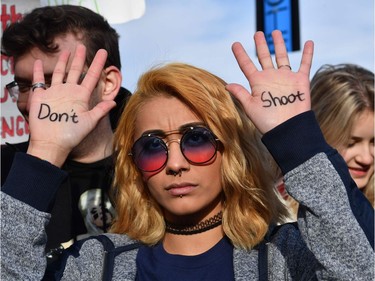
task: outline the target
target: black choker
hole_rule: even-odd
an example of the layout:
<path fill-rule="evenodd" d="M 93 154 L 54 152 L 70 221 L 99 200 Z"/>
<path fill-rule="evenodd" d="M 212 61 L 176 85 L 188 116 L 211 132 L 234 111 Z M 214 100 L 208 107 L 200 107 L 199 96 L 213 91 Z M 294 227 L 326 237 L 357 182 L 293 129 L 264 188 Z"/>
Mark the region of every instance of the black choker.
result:
<path fill-rule="evenodd" d="M 174 234 L 183 235 L 191 235 L 204 232 L 214 228 L 222 224 L 222 211 L 219 212 L 219 213 L 212 217 L 195 225 L 189 226 L 177 225 L 166 221 L 166 232 Z"/>

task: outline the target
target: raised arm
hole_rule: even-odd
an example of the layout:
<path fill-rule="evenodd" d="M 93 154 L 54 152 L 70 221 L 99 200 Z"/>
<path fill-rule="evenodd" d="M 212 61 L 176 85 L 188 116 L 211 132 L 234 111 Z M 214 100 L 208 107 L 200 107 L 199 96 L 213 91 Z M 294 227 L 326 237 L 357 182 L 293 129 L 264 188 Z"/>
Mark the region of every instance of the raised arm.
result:
<path fill-rule="evenodd" d="M 30 143 L 27 155 L 23 153 L 17 153 L 10 173 L 2 189 L 1 196 L 1 234 L 3 245 L 1 249 L 1 280 L 41 280 L 46 269 L 45 246 L 46 241 L 45 226 L 50 219 L 49 210 L 58 189 L 66 176 L 65 172 L 59 169 L 72 149 L 94 128 L 99 120 L 114 106 L 115 102 L 110 100 L 101 102 L 94 107 L 90 105 L 90 98 L 102 74 L 102 69 L 108 53 L 103 50 L 99 50 L 90 67 L 86 71 L 84 67 L 86 48 L 82 45 L 78 45 L 68 71 L 68 61 L 70 54 L 62 51 L 53 73 L 51 88 L 45 89 L 43 88 L 44 78 L 42 62 L 36 61 L 34 67 L 33 88 L 30 92 L 30 109 L 29 113 L 30 131 Z M 80 81 L 83 73 L 85 74 L 81 84 Z"/>
<path fill-rule="evenodd" d="M 313 54 L 313 41 L 307 41 L 304 47 L 301 64 L 298 72 L 293 72 L 291 68 L 284 41 L 281 32 L 277 30 L 272 33 L 275 49 L 276 63 L 276 67 L 274 66 L 263 32 L 255 32 L 254 39 L 259 60 L 262 70 L 258 70 L 254 63 L 247 54 L 242 45 L 237 42 L 233 44 L 232 49 L 239 66 L 249 82 L 251 90 L 251 94 L 243 86 L 236 84 L 228 84 L 227 88 L 242 104 L 248 116 L 253 122 L 261 133 L 265 133 L 294 116 L 311 109 L 309 76 Z"/>
<path fill-rule="evenodd" d="M 99 120 L 108 113 L 111 108 L 115 106 L 115 102 L 111 100 L 107 101 L 103 101 L 91 108 L 89 101 L 92 94 L 102 74 L 102 70 L 107 57 L 107 53 L 104 49 L 98 51 L 91 65 L 85 74 L 84 66 L 86 54 L 86 48 L 82 45 L 78 45 L 68 72 L 66 76 L 68 61 L 70 54 L 67 52 L 62 52 L 59 58 L 53 73 L 51 87 L 47 89 L 40 87 L 35 87 L 30 92 L 30 113 L 29 117 L 30 135 L 30 145 L 27 153 L 47 161 L 59 167 L 63 164 L 70 151 L 87 136 L 96 125 Z M 34 67 L 33 85 L 43 85 L 44 81 L 44 75 L 42 61 L 36 60 Z M 81 78 L 84 73 L 83 82 L 79 84 Z"/>
<path fill-rule="evenodd" d="M 345 162 L 337 152 L 326 143 L 310 107 L 309 73 L 313 54 L 313 44 L 310 40 L 305 44 L 299 70 L 295 73 L 290 69 L 288 57 L 280 30 L 272 33 L 275 47 L 276 68 L 273 63 L 263 33 L 257 32 L 254 37 L 261 70 L 259 71 L 240 43 L 233 44 L 233 52 L 240 67 L 250 84 L 251 94 L 242 85 L 230 84 L 226 87 L 242 104 L 248 116 L 264 135 L 262 140 L 280 167 L 284 175 L 286 187 L 289 194 L 301 204 L 298 221 L 299 230 L 304 238 L 304 242 L 322 268 L 314 267 L 314 263 L 303 256 L 301 251 L 295 258 L 293 274 L 301 278 L 307 272 L 321 280 L 372 280 L 374 273 L 373 251 L 363 229 L 364 222 L 357 214 L 367 210 L 355 203 L 359 201 L 352 194 L 353 189 L 359 191 L 351 179 Z M 293 250 L 288 256 L 293 261 Z M 288 244 L 300 241 L 288 240 Z M 360 207 L 352 211 L 351 206 Z"/>

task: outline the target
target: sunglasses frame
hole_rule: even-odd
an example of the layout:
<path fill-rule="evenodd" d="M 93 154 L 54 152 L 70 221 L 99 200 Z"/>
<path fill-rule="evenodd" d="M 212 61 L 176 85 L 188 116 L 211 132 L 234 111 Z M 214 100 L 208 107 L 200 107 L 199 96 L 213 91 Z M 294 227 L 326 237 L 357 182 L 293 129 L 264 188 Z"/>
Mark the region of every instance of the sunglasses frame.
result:
<path fill-rule="evenodd" d="M 164 168 L 168 160 L 169 152 L 169 143 L 177 140 L 173 140 L 165 141 L 164 138 L 169 135 L 174 134 L 181 134 L 181 138 L 178 140 L 181 152 L 185 159 L 190 163 L 196 165 L 201 165 L 206 163 L 213 159 L 216 155 L 219 149 L 220 141 L 214 133 L 208 128 L 204 126 L 190 126 L 186 127 L 181 130 L 176 130 L 162 133 L 162 136 L 154 133 L 148 133 L 144 134 L 135 141 L 131 149 L 131 152 L 127 154 L 132 157 L 133 162 L 138 169 L 143 172 L 153 172 L 158 171 Z M 200 128 L 206 130 L 209 134 L 213 141 L 212 144 L 214 145 L 215 151 L 211 157 L 203 162 L 195 162 L 191 160 L 187 157 L 183 151 L 183 141 L 188 133 L 190 133 L 194 130 Z M 163 164 L 159 168 L 151 170 L 146 170 L 142 169 L 137 165 L 136 156 L 135 150 L 135 146 L 139 141 L 146 137 L 146 138 L 151 137 L 156 138 L 160 140 L 160 142 L 165 150 L 166 158 Z"/>

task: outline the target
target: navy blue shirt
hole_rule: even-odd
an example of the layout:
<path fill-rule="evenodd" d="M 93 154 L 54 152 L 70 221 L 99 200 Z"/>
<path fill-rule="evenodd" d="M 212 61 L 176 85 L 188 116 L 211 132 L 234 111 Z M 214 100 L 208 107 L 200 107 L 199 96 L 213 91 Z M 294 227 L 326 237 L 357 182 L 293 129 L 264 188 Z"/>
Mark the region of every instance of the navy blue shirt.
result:
<path fill-rule="evenodd" d="M 136 262 L 137 266 L 137 281 L 155 280 L 172 281 L 197 281 L 201 280 L 208 281 L 229 281 L 234 280 L 233 257 L 233 246 L 226 236 L 213 247 L 206 252 L 195 256 L 186 256 L 170 254 L 164 250 L 162 242 L 153 247 L 141 247 L 138 253 Z"/>

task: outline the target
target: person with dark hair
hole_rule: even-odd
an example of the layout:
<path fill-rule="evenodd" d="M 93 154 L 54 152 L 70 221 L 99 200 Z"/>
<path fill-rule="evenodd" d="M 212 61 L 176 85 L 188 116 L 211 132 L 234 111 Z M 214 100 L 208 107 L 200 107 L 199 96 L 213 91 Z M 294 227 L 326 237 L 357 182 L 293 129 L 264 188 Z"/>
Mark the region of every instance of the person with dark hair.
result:
<path fill-rule="evenodd" d="M 117 100 L 117 106 L 101 119 L 93 130 L 79 143 L 72 149 L 62 167 L 69 175 L 59 188 L 51 209 L 51 220 L 46 230 L 48 238 L 46 248 L 47 257 L 54 261 L 56 255 L 60 250 L 78 239 L 108 231 L 115 213 L 109 194 L 109 190 L 112 183 L 113 163 L 113 132 L 119 116 L 131 94 L 127 89 L 121 87 L 122 80 L 119 47 L 119 35 L 102 16 L 84 7 L 68 5 L 40 7 L 35 9 L 28 13 L 19 21 L 11 24 L 4 31 L 2 37 L 2 54 L 12 58 L 14 65 L 14 81 L 5 86 L 8 92 L 17 102 L 17 107 L 27 122 L 29 121 L 30 99 L 30 92 L 34 89 L 32 81 L 33 77 L 33 65 L 36 60 L 42 60 L 44 70 L 45 88 L 50 87 L 52 82 L 52 74 L 61 53 L 67 50 L 73 53 L 79 44 L 85 45 L 87 50 L 81 75 L 79 81 L 85 77 L 87 69 L 99 49 L 105 49 L 108 53 L 100 79 L 91 96 L 88 108 L 92 108 L 103 100 Z M 2 185 L 7 177 L 16 152 L 27 150 L 29 143 L 1 145 L 1 179 Z M 41 110 L 40 116 L 48 120 L 59 121 L 55 112 L 46 104 Z M 84 196 L 89 192 L 91 196 Z M 92 198 L 89 203 L 87 198 Z M 92 225 L 88 230 L 87 225 Z"/>
<path fill-rule="evenodd" d="M 60 263 L 47 268 L 49 280 L 333 280 L 372 280 L 374 276 L 373 250 L 351 209 L 347 191 L 354 187 L 345 162 L 335 149 L 327 144 L 311 109 L 309 75 L 313 53 L 313 41 L 305 42 L 300 69 L 292 72 L 281 31 L 274 31 L 272 35 L 276 53 L 276 65 L 272 60 L 264 34 L 257 31 L 254 38 L 261 69 L 257 68 L 240 43 L 234 43 L 232 49 L 239 65 L 250 84 L 251 94 L 241 85 L 227 83 L 208 71 L 184 63 L 172 63 L 152 69 L 143 74 L 119 121 L 114 140 L 116 159 L 113 190 L 117 215 L 110 233 L 79 241 L 65 251 Z M 1 191 L 2 225 L 2 277 L 7 280 L 39 280 L 46 270 L 46 265 L 42 252 L 45 241 L 44 225 L 49 221 L 49 205 L 59 184 L 67 174 L 59 168 L 71 151 L 115 104 L 112 100 L 103 100 L 94 107 L 88 107 L 89 97 L 98 80 L 107 55 L 105 51 L 100 49 L 80 84 L 85 46 L 77 46 L 68 75 L 64 78 L 70 52 L 62 52 L 52 77 L 52 87 L 44 89 L 43 65 L 40 60 L 35 61 L 33 79 L 34 91 L 30 92 L 30 145 L 26 154 L 17 154 L 11 172 Z M 295 224 L 282 224 L 287 211 L 275 192 L 271 162 L 276 161 L 283 174 L 287 190 L 300 204 L 301 219 Z M 44 104 L 63 117 L 72 112 L 65 122 L 58 123 L 40 117 L 39 113 Z M 17 178 L 18 171 L 27 171 L 22 179 Z"/>

